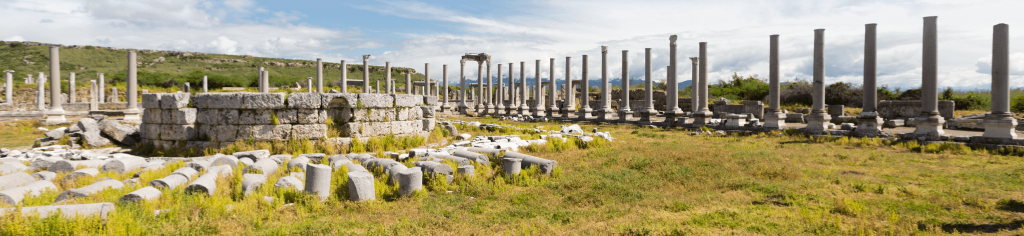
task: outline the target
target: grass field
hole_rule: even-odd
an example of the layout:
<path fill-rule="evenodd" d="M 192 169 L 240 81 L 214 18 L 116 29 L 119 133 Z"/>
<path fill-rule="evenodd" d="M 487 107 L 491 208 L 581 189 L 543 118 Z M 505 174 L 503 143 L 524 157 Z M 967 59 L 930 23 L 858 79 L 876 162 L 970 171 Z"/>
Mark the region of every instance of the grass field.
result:
<path fill-rule="evenodd" d="M 892 144 L 875 139 L 810 139 L 801 135 L 760 134 L 756 135 L 691 136 L 680 130 L 661 130 L 624 126 L 583 125 L 585 130 L 610 131 L 617 140 L 603 145 L 583 146 L 557 142 L 526 148 L 523 152 L 558 161 L 560 170 L 551 177 L 532 176 L 509 179 L 493 172 L 501 167 L 478 166 L 478 177 L 458 180 L 451 187 L 436 183 L 416 197 L 394 198 L 393 187 L 378 181 L 378 201 L 358 204 L 333 197 L 322 203 L 300 195 L 264 188 L 258 195 L 276 196 L 278 200 L 267 204 L 261 197 L 239 197 L 240 173 L 220 180 L 215 197 L 187 195 L 180 189 L 166 190 L 160 200 L 138 205 L 120 204 L 105 225 L 96 219 L 38 219 L 7 216 L 0 219 L 0 228 L 7 234 L 350 234 L 545 234 L 606 234 L 651 235 L 673 234 L 872 235 L 942 234 L 956 232 L 1022 234 L 1024 206 L 1024 163 L 1020 156 L 1003 156 L 955 145 Z M 112 201 L 133 189 L 115 190 L 79 202 Z M 57 193 L 51 193 L 25 201 L 30 205 L 49 205 Z M 461 132 L 482 135 L 517 133 L 507 130 L 493 133 L 459 126 Z M 530 128 L 540 125 L 554 130 L 558 123 L 533 123 L 501 122 Z M 175 166 L 143 175 L 142 180 L 163 177 Z M 436 137 L 425 142 L 447 142 L 451 137 Z M 342 189 L 336 172 L 333 189 Z M 156 217 L 153 213 L 157 208 L 165 212 Z M 284 175 L 279 172 L 268 183 Z M 487 123 L 495 119 L 475 119 Z"/>

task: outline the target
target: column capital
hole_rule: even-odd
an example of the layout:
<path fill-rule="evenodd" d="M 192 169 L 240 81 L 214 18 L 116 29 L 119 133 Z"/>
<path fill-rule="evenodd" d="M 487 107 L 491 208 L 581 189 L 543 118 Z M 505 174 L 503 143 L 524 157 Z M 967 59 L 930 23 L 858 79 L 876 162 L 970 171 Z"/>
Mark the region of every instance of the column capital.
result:
<path fill-rule="evenodd" d="M 365 55 L 362 55 L 362 57 L 365 63 L 366 60 L 367 62 L 368 60 L 369 59 L 371 55 L 367 54 L 363 54 Z"/>
<path fill-rule="evenodd" d="M 669 38 L 671 44 L 674 45 L 675 45 L 678 37 L 676 36 L 678 35 L 671 35 Z"/>
<path fill-rule="evenodd" d="M 608 50 L 608 46 L 601 46 L 601 50 L 602 54 L 607 54 Z"/>
<path fill-rule="evenodd" d="M 692 63 L 695 64 L 699 63 L 699 58 L 697 57 L 689 57 L 690 60 L 691 58 Z"/>

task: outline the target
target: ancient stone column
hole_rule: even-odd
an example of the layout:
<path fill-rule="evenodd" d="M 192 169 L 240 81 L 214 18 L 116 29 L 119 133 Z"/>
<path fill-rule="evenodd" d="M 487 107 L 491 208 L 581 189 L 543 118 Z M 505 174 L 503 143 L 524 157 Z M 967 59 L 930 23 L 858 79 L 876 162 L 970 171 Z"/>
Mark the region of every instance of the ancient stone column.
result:
<path fill-rule="evenodd" d="M 371 55 L 363 55 L 363 90 L 362 88 L 363 93 L 368 93 L 370 92 L 369 77 L 370 72 L 371 74 L 368 64 L 368 60 L 370 56 Z"/>
<path fill-rule="evenodd" d="M 610 85 L 608 79 L 608 71 L 607 58 L 608 46 L 601 46 L 601 107 L 597 110 L 598 120 L 601 121 L 607 121 L 612 119 L 612 115 L 614 112 L 611 107 Z"/>
<path fill-rule="evenodd" d="M 484 92 L 483 86 L 485 83 L 484 78 L 483 61 L 478 61 L 478 74 L 477 87 L 474 92 L 475 97 L 474 100 L 476 104 L 474 108 L 476 112 L 480 113 L 481 112 L 486 112 L 484 109 L 486 108 L 484 100 L 483 92 Z M 488 63 L 487 73 L 489 78 L 490 63 Z"/>
<path fill-rule="evenodd" d="M 390 62 L 385 62 L 385 74 L 384 78 L 385 82 L 385 89 L 387 94 L 393 94 L 394 92 L 392 88 L 391 71 L 391 69 Z"/>
<path fill-rule="evenodd" d="M 36 105 L 37 110 L 41 112 L 45 112 L 46 111 L 45 102 L 45 86 L 44 88 L 45 77 L 43 72 L 39 72 L 36 84 L 37 84 L 37 88 Z"/>
<path fill-rule="evenodd" d="M 495 106 L 492 101 L 493 97 L 492 94 L 494 89 L 494 85 L 492 79 L 491 66 L 492 68 L 492 61 L 487 60 L 486 69 L 486 74 L 484 79 L 487 83 L 481 83 L 480 88 L 480 96 L 481 100 L 483 100 L 485 107 L 484 113 L 490 113 L 494 112 Z"/>
<path fill-rule="evenodd" d="M 992 83 L 992 92 L 991 113 L 987 114 L 984 122 L 985 130 L 984 137 L 1015 139 L 1017 137 L 1015 129 L 1017 122 L 1010 110 L 1009 60 L 1009 32 L 1007 24 L 998 24 L 994 26 L 993 40 L 992 65 L 991 77 Z"/>
<path fill-rule="evenodd" d="M 138 99 L 137 62 L 136 51 L 129 51 L 128 76 L 126 94 L 127 110 L 125 110 L 125 121 L 133 123 L 137 123 L 141 121 L 139 114 L 141 113 L 137 105 Z"/>
<path fill-rule="evenodd" d="M 307 77 L 307 92 L 310 93 L 314 92 L 313 87 L 313 78 L 311 77 Z"/>
<path fill-rule="evenodd" d="M 208 80 L 206 75 L 204 75 L 203 78 L 202 85 L 203 93 L 207 93 L 208 91 Z"/>
<path fill-rule="evenodd" d="M 541 69 L 540 65 L 542 60 L 535 60 L 535 82 L 534 99 L 534 103 L 531 107 L 531 111 L 532 115 L 538 117 L 545 116 L 545 111 L 544 107 L 545 103 L 544 98 L 544 93 L 541 78 Z"/>
<path fill-rule="evenodd" d="M 561 112 L 561 116 L 564 118 L 569 118 L 570 114 L 575 112 L 575 103 L 574 99 L 575 95 L 575 90 L 572 85 L 571 68 L 571 57 L 566 57 L 565 73 L 564 77 L 566 82 L 563 86 L 564 91 L 565 91 L 563 104 Z"/>
<path fill-rule="evenodd" d="M 5 85 L 5 103 L 11 105 L 13 105 L 13 87 L 13 70 L 5 70 L 5 78 L 6 76 Z"/>
<path fill-rule="evenodd" d="M 340 63 L 340 93 L 348 93 L 347 86 L 347 67 L 346 60 L 341 60 Z"/>
<path fill-rule="evenodd" d="M 508 89 L 509 87 L 507 95 L 502 95 L 503 98 L 507 98 L 507 102 L 505 110 L 506 115 L 511 115 L 512 111 L 516 109 L 515 102 L 516 93 L 515 92 L 514 67 L 514 63 L 509 63 L 508 72 L 508 81 L 507 85 Z"/>
<path fill-rule="evenodd" d="M 495 88 L 494 95 L 495 107 L 494 114 L 499 114 L 503 113 L 505 109 L 504 102 L 504 88 L 502 85 L 503 76 L 502 72 L 503 64 L 498 63 L 497 72 L 497 76 L 495 80 L 497 81 L 497 87 Z M 512 69 L 510 66 L 509 70 L 510 74 Z"/>
<path fill-rule="evenodd" d="M 189 82 L 185 82 L 184 85 L 184 92 L 187 93 L 191 93 L 191 89 L 190 84 Z M 144 90 L 143 93 L 145 93 L 148 91 Z"/>
<path fill-rule="evenodd" d="M 323 66 L 322 59 L 317 57 L 316 62 L 316 92 L 319 93 L 323 93 Z"/>
<path fill-rule="evenodd" d="M 589 105 L 589 85 L 588 80 L 589 76 L 588 71 L 588 55 L 582 55 L 582 69 L 581 73 L 582 77 L 581 91 L 581 106 L 582 106 L 579 110 L 578 118 L 581 120 L 585 120 L 592 117 L 593 109 Z"/>
<path fill-rule="evenodd" d="M 441 101 L 441 108 L 442 112 L 448 112 L 450 108 L 449 102 L 448 71 L 447 64 L 443 64 L 442 69 L 442 85 L 439 89 L 439 92 L 443 91 L 442 94 L 443 98 Z"/>
<path fill-rule="evenodd" d="M 550 100 L 550 106 L 548 107 L 547 114 L 548 117 L 553 117 L 555 113 L 559 112 L 559 109 L 557 105 L 556 90 L 557 84 L 557 80 L 555 77 L 555 58 L 550 58 L 549 74 L 550 90 L 549 98 Z"/>
<path fill-rule="evenodd" d="M 69 76 L 69 92 L 68 94 L 69 98 L 68 102 L 71 103 L 75 103 L 76 101 L 76 94 L 75 96 L 76 90 L 76 82 L 75 73 L 70 71 Z"/>
<path fill-rule="evenodd" d="M 678 101 L 679 97 L 678 89 L 677 62 L 677 43 L 676 45 L 677 35 L 671 35 L 669 39 L 670 41 L 670 52 L 668 74 L 666 85 L 666 98 L 665 121 L 670 127 L 675 125 L 676 118 L 682 116 L 683 112 L 679 107 Z"/>
<path fill-rule="evenodd" d="M 98 73 L 98 78 L 99 82 L 98 87 L 98 99 L 100 104 L 105 103 L 105 97 L 106 99 L 105 92 L 105 84 L 104 73 Z"/>
<path fill-rule="evenodd" d="M 375 93 L 384 93 L 381 89 L 380 80 L 376 81 L 375 82 L 375 87 L 376 85 Z"/>
<path fill-rule="evenodd" d="M 866 24 L 865 31 L 864 58 L 863 99 L 863 109 L 857 118 L 858 127 L 855 131 L 855 136 L 868 137 L 879 136 L 883 122 L 883 119 L 877 115 L 877 88 L 876 79 L 877 75 L 876 68 L 877 63 L 876 56 L 876 24 Z"/>
<path fill-rule="evenodd" d="M 942 126 L 945 122 L 943 117 L 939 115 L 937 104 L 938 103 L 937 92 L 937 28 L 936 24 L 937 20 L 937 16 L 924 17 L 923 52 L 922 79 L 922 85 L 921 90 L 922 100 L 921 115 L 915 119 L 915 128 L 914 135 L 925 136 L 929 140 L 938 140 L 940 136 L 944 134 Z"/>
<path fill-rule="evenodd" d="M 406 75 L 405 81 L 406 85 L 405 86 L 406 94 L 414 94 L 411 76 L 411 73 L 408 72 L 404 75 Z"/>
<path fill-rule="evenodd" d="M 691 113 L 695 113 L 699 111 L 700 107 L 699 106 L 699 101 L 700 101 L 699 97 L 700 89 L 698 88 L 699 82 L 698 71 L 699 61 L 699 57 L 690 57 L 692 63 L 691 66 L 691 83 L 690 87 L 691 91 Z"/>
<path fill-rule="evenodd" d="M 458 106 L 459 113 L 463 115 L 467 115 L 467 109 L 468 105 L 466 103 L 466 95 L 467 89 L 465 73 L 465 67 L 466 59 L 461 59 L 460 62 L 460 78 L 461 82 L 460 87 L 461 87 L 460 96 L 460 100 Z"/>
<path fill-rule="evenodd" d="M 264 70 L 261 74 L 262 74 L 262 85 L 261 89 L 263 92 L 264 93 L 269 93 L 269 71 Z"/>
<path fill-rule="evenodd" d="M 653 102 L 653 89 L 651 52 L 652 48 L 646 48 L 645 51 L 645 91 L 644 109 L 640 113 L 640 122 L 643 124 L 652 122 L 652 117 L 654 117 L 659 113 L 655 110 Z"/>
<path fill-rule="evenodd" d="M 117 87 L 112 87 L 111 90 L 110 102 L 113 103 L 119 103 L 119 95 Z"/>
<path fill-rule="evenodd" d="M 764 128 L 783 129 L 786 127 L 785 121 L 786 115 L 782 113 L 779 107 L 780 98 L 779 61 L 778 35 L 770 35 L 769 78 L 769 105 L 768 114 L 764 115 L 765 119 Z"/>
<path fill-rule="evenodd" d="M 56 124 L 66 122 L 64 114 L 65 112 L 62 106 L 63 101 L 61 98 L 60 65 L 59 46 L 53 45 L 49 47 L 50 65 L 50 109 L 45 112 L 46 116 L 45 123 L 52 124 Z"/>
<path fill-rule="evenodd" d="M 264 90 L 264 67 L 260 67 L 258 68 L 257 79 L 257 91 L 261 93 L 268 92 Z"/>
<path fill-rule="evenodd" d="M 90 94 L 89 92 L 90 100 L 90 106 L 89 110 L 94 111 L 99 110 L 99 104 L 98 91 L 98 87 L 96 81 L 97 80 L 91 80 L 90 83 Z"/>
<path fill-rule="evenodd" d="M 520 97 L 518 110 L 518 114 L 523 115 L 528 115 L 529 109 L 527 102 L 528 98 L 529 91 L 526 84 L 525 69 L 525 61 L 521 61 L 520 64 L 520 92 Z"/>
<path fill-rule="evenodd" d="M 694 120 L 693 125 L 697 127 L 705 126 L 709 122 L 713 115 L 708 108 L 708 82 L 707 75 L 708 71 L 707 50 L 707 42 L 699 42 L 699 72 L 698 76 L 699 82 L 698 87 L 699 91 L 697 99 L 698 99 L 698 110 L 693 114 Z"/>
<path fill-rule="evenodd" d="M 633 112 L 630 107 L 629 100 L 629 95 L 630 81 L 628 69 L 628 50 L 622 50 L 622 69 L 621 74 L 622 86 L 622 92 L 620 104 L 619 115 L 620 122 L 627 122 L 632 116 Z"/>
<path fill-rule="evenodd" d="M 824 88 L 825 90 L 824 65 L 825 65 L 823 53 L 824 49 L 824 29 L 815 29 L 814 34 L 813 71 L 813 106 L 811 114 L 806 116 L 807 124 L 805 130 L 810 133 L 820 133 L 828 131 L 828 126 L 831 116 L 826 113 L 825 109 Z"/>
<path fill-rule="evenodd" d="M 430 91 L 430 87 L 431 81 L 429 75 L 429 63 L 425 63 L 424 78 L 424 88 L 425 90 L 423 95 L 429 96 L 431 94 Z"/>

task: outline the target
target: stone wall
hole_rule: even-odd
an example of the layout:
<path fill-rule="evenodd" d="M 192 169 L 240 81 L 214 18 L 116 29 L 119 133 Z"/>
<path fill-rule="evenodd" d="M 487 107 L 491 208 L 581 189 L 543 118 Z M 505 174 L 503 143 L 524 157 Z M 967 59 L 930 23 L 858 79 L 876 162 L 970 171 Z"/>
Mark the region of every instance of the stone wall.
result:
<path fill-rule="evenodd" d="M 879 102 L 877 109 L 878 115 L 887 120 L 892 119 L 903 119 L 912 118 L 920 116 L 921 104 L 921 100 L 898 100 L 896 101 L 884 100 Z M 938 108 L 940 115 L 946 120 L 951 120 L 955 118 L 954 113 L 955 105 L 953 101 L 938 101 Z"/>
<path fill-rule="evenodd" d="M 140 130 L 143 144 L 150 144 L 163 149 L 178 147 L 192 148 L 223 147 L 240 140 L 273 141 L 283 141 L 291 139 L 321 140 L 356 137 L 365 138 L 387 135 L 405 136 L 412 135 L 424 136 L 434 128 L 434 110 L 423 104 L 436 104 L 436 98 L 426 98 L 420 95 L 393 94 L 313 93 L 257 93 L 240 92 L 236 93 L 203 93 L 192 96 L 186 93 L 163 93 L 143 94 L 141 107 L 145 109 Z M 335 143 L 348 143 L 344 141 Z"/>

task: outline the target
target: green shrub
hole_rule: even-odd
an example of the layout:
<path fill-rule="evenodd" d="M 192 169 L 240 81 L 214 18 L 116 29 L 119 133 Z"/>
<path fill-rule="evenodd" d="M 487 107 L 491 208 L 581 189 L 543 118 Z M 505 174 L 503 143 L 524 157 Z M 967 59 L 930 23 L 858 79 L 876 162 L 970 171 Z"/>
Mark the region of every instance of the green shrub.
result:
<path fill-rule="evenodd" d="M 1017 113 L 1019 113 L 1024 112 L 1024 95 L 1020 95 L 1022 96 L 1017 96 L 1012 98 L 1011 103 L 1011 111 Z"/>

